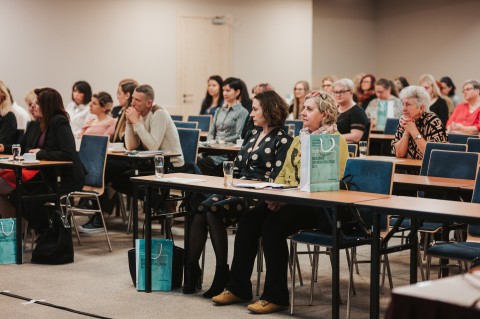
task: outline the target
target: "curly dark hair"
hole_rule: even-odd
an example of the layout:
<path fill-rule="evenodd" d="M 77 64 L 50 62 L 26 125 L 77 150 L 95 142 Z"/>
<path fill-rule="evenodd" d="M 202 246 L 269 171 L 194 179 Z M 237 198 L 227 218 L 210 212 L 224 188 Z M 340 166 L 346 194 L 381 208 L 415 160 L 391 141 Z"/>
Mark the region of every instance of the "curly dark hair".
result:
<path fill-rule="evenodd" d="M 262 108 L 263 114 L 267 122 L 269 127 L 283 127 L 286 119 L 288 115 L 288 106 L 284 99 L 278 95 L 275 91 L 266 91 L 256 95 L 254 99 L 258 100 Z"/>

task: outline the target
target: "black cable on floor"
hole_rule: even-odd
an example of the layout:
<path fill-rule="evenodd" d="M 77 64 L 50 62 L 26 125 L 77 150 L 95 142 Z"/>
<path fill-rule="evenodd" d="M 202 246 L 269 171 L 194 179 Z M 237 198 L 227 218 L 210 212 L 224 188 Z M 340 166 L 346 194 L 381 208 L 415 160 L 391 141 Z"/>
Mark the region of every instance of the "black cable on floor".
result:
<path fill-rule="evenodd" d="M 74 313 L 94 318 L 108 319 L 112 319 L 110 318 L 97 315 L 80 311 L 65 307 L 56 305 L 49 303 L 32 299 L 7 292 L 3 291 L 0 291 L 1 296 L 2 295 L 27 301 L 32 301 L 36 304 L 42 305 Z"/>

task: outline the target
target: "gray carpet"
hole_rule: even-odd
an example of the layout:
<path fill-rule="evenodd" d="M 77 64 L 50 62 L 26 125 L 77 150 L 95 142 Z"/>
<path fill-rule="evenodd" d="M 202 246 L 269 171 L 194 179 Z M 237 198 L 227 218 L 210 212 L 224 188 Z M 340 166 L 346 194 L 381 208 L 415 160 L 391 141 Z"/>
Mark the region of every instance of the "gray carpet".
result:
<path fill-rule="evenodd" d="M 109 217 L 107 221 L 114 251 L 110 254 L 105 238 L 102 234 L 91 236 L 84 236 L 80 247 L 74 237 L 75 263 L 55 266 L 34 264 L 30 263 L 31 250 L 28 244 L 25 253 L 25 263 L 21 265 L 0 265 L 0 291 L 8 291 L 13 294 L 84 312 L 112 318 L 252 318 L 245 304 L 220 307 L 212 305 L 212 302 L 202 297 L 201 293 L 194 295 L 183 295 L 181 291 L 144 293 L 136 291 L 130 277 L 127 260 L 127 252 L 132 246 L 131 236 L 125 233 L 126 227 L 119 217 Z M 305 285 L 296 287 L 295 316 L 299 318 L 330 318 L 331 282 L 330 276 L 331 270 L 329 259 L 325 256 L 320 257 L 319 279 L 315 286 L 313 306 L 309 306 L 310 268 L 308 256 L 299 256 Z M 79 318 L 85 316 L 37 304 L 22 304 L 24 301 L 0 294 L 1 318 Z M 369 318 L 369 264 L 360 264 L 360 274 L 354 277 L 357 294 L 352 300 L 352 318 Z M 390 257 L 395 286 L 408 284 L 408 253 L 397 253 Z M 348 272 L 346 266 L 345 253 L 341 254 L 341 296 L 344 301 L 340 313 L 341 317 L 345 317 Z M 204 289 L 208 288 L 212 280 L 215 262 L 211 245 L 208 240 L 207 247 Z M 183 224 L 179 223 L 172 228 L 178 245 L 183 246 Z M 388 283 L 386 291 L 381 298 L 381 318 L 389 301 Z M 359 259 L 369 256 L 369 246 L 359 249 Z M 285 311 L 267 316 L 271 318 L 290 317 L 289 312 Z M 231 257 L 234 235 L 229 235 Z M 251 278 L 255 285 L 256 271 Z"/>

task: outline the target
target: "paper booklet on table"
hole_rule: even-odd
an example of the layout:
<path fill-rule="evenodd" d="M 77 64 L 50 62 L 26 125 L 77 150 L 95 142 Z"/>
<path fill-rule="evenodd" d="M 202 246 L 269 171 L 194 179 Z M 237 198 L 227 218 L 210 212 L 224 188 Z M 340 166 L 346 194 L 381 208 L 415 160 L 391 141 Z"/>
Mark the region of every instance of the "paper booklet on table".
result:
<path fill-rule="evenodd" d="M 280 184 L 268 182 L 264 182 L 262 183 L 239 183 L 235 184 L 236 187 L 249 188 L 259 189 L 268 188 L 279 188 L 277 189 L 291 188 L 285 184 Z"/>

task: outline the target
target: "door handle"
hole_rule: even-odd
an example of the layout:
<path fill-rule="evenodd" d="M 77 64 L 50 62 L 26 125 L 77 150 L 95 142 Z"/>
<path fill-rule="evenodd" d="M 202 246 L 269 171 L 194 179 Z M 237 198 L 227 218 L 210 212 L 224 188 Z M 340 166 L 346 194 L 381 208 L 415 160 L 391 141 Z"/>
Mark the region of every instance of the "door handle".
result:
<path fill-rule="evenodd" d="M 193 94 L 183 94 L 183 96 L 184 98 L 193 96 Z"/>

